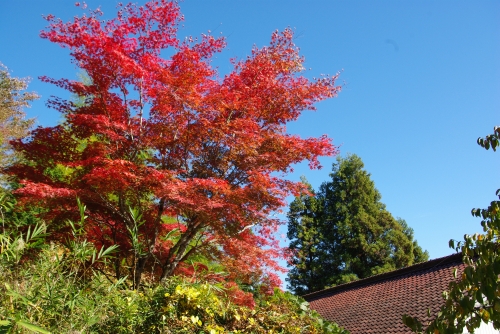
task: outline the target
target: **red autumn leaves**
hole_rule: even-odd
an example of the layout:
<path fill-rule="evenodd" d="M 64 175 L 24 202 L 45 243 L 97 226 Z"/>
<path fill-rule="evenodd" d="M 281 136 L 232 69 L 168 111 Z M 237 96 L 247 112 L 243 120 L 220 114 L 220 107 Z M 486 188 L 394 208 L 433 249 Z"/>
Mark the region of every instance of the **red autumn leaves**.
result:
<path fill-rule="evenodd" d="M 18 176 L 24 186 L 17 191 L 25 204 L 34 203 L 47 208 L 46 218 L 52 220 L 54 229 L 60 228 L 63 221 L 77 213 L 75 197 L 79 197 L 88 208 L 87 231 L 89 239 L 100 245 L 118 244 L 120 248 L 115 268 L 116 277 L 133 273 L 137 286 L 145 273 L 158 280 L 174 274 L 179 265 L 194 255 L 200 254 L 229 268 L 233 277 L 245 280 L 261 279 L 266 271 L 279 270 L 274 258 L 284 254 L 272 236 L 281 222 L 270 216 L 285 204 L 285 197 L 301 189 L 301 185 L 282 179 L 294 164 L 308 159 L 311 168 L 318 168 L 318 157 L 336 154 L 336 149 L 327 137 L 303 139 L 286 133 L 285 124 L 297 119 L 304 110 L 312 110 L 315 102 L 336 96 L 339 90 L 335 83 L 336 77 L 327 77 L 313 81 L 299 75 L 304 60 L 293 43 L 292 30 L 273 33 L 269 47 L 255 48 L 245 60 L 233 60 L 234 70 L 222 77 L 210 63 L 211 57 L 225 47 L 224 39 L 203 35 L 198 42 L 177 40 L 177 26 L 182 17 L 176 2 L 152 1 L 141 7 L 131 5 L 121 6 L 115 19 L 102 22 L 99 11 L 90 12 L 67 23 L 48 16 L 49 27 L 41 33 L 42 37 L 69 49 L 74 63 L 86 73 L 89 81 L 84 83 L 63 79 L 41 78 L 80 97 L 80 103 L 53 98 L 48 105 L 64 115 L 64 123 L 55 127 L 35 129 L 28 139 L 14 143 L 16 149 L 24 153 L 26 161 L 10 168 L 10 172 Z M 134 253 L 131 231 L 136 225 L 142 250 Z M 129 208 L 135 208 L 140 214 L 141 222 L 135 221 Z M 169 49 L 170 58 L 161 57 L 164 49 Z M 273 276 L 270 284 L 278 284 Z"/>

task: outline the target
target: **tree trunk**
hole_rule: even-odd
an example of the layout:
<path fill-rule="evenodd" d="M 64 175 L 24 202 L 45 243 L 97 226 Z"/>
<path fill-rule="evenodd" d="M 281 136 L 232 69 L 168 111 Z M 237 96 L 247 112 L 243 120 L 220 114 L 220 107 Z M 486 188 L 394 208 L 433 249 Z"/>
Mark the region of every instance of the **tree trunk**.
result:
<path fill-rule="evenodd" d="M 198 232 L 202 228 L 202 224 L 194 224 L 186 233 L 182 235 L 180 239 L 175 246 L 170 249 L 170 252 L 162 268 L 162 273 L 160 279 L 160 281 L 164 280 L 167 277 L 171 276 L 178 265 L 184 258 L 184 254 L 189 244 L 194 238 Z"/>
<path fill-rule="evenodd" d="M 134 275 L 134 279 L 133 290 L 137 290 L 140 286 L 142 275 L 144 271 L 145 265 L 147 261 L 147 256 L 142 256 L 144 257 L 139 257 L 136 264 L 135 265 Z"/>

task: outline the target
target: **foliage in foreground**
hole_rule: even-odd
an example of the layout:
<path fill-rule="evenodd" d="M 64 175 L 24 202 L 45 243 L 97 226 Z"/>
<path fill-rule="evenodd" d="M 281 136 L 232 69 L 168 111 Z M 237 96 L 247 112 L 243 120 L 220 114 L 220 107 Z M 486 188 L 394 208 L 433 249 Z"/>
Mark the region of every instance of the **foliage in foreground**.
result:
<path fill-rule="evenodd" d="M 289 293 L 275 289 L 273 294 L 263 294 L 256 292 L 255 304 L 247 306 L 245 300 L 247 296 L 236 284 L 229 284 L 213 278 L 218 275 L 203 274 L 186 278 L 174 276 L 159 284 L 155 284 L 140 290 L 131 290 L 125 279 L 111 282 L 103 273 L 113 259 L 114 247 L 97 249 L 82 237 L 81 226 L 85 217 L 82 209 L 80 224 L 69 223 L 73 235 L 64 243 L 46 243 L 45 225 L 40 223 L 28 226 L 3 223 L 0 235 L 1 250 L 0 257 L 0 333 L 24 333 L 28 332 L 49 333 L 217 333 L 348 333 L 334 324 L 322 320 L 317 313 L 309 309 L 308 303 Z M 2 211 L 8 218 L 12 213 L 12 206 L 2 205 Z"/>
<path fill-rule="evenodd" d="M 486 209 L 472 209 L 473 216 L 482 218 L 481 224 L 483 228 L 484 234 L 465 235 L 464 240 L 455 244 L 455 240 L 450 240 L 450 247 L 462 253 L 464 263 L 466 267 L 459 281 L 450 283 L 449 290 L 443 293 L 445 304 L 432 322 L 428 324 L 422 324 L 417 318 L 406 315 L 403 316 L 403 322 L 415 332 L 434 334 L 462 333 L 465 327 L 471 334 L 475 329 L 479 328 L 482 322 L 486 323 L 491 322 L 495 329 L 500 329 L 500 206 L 500 200 L 494 200 Z M 488 150 L 490 146 L 495 152 L 499 145 L 500 137 L 500 127 L 494 127 L 494 133 L 478 140 L 478 144 Z M 495 192 L 500 199 L 500 189 Z"/>
<path fill-rule="evenodd" d="M 345 158 L 338 157 L 332 168 L 331 180 L 323 183 L 316 194 L 304 178 L 303 182 L 309 187 L 309 194 L 305 193 L 298 197 L 291 203 L 288 218 L 288 237 L 291 241 L 290 247 L 293 252 L 292 267 L 288 275 L 289 288 L 299 294 L 309 293 L 334 285 L 340 284 L 408 266 L 428 260 L 428 252 L 424 252 L 413 237 L 413 230 L 401 219 L 395 219 L 381 201 L 381 196 L 360 158 L 355 155 L 349 155 Z"/>

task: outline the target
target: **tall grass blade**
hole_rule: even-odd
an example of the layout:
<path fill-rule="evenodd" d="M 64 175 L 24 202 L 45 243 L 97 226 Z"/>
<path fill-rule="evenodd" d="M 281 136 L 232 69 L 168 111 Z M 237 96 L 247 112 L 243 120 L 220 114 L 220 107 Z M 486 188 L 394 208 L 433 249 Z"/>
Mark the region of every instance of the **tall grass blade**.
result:
<path fill-rule="evenodd" d="M 32 331 L 38 333 L 47 334 L 51 334 L 51 332 L 46 330 L 45 329 L 30 323 L 20 320 L 16 322 L 18 326 L 20 326 L 24 328 Z"/>

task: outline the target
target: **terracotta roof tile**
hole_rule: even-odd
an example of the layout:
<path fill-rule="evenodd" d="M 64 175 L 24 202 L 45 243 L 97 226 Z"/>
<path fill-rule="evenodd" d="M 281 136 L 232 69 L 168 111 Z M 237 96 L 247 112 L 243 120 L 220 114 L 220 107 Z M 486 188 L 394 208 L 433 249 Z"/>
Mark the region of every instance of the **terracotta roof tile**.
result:
<path fill-rule="evenodd" d="M 449 282 L 454 279 L 453 272 L 457 267 L 459 278 L 464 268 L 461 254 L 455 254 L 450 256 L 429 261 L 398 270 L 330 288 L 303 296 L 310 304 L 312 309 L 316 310 L 325 318 L 337 323 L 351 332 L 351 334 L 366 333 L 388 334 L 413 333 L 402 323 L 402 315 L 406 314 L 417 317 L 425 323 L 434 318 L 444 302 L 442 292 L 448 289 Z M 432 313 L 430 318 L 427 313 L 428 307 Z"/>

